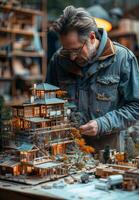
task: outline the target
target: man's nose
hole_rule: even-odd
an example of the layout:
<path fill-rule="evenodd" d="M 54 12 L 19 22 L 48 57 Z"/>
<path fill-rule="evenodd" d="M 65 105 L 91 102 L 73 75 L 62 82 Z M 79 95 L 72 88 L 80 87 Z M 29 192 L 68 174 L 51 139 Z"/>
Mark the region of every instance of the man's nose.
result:
<path fill-rule="evenodd" d="M 73 62 L 77 57 L 78 56 L 71 53 L 70 58 Z"/>

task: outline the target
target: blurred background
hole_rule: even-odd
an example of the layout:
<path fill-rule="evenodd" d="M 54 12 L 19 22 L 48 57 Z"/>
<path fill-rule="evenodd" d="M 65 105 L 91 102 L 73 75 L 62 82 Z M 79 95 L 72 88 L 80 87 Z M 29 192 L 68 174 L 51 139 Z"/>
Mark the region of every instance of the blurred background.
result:
<path fill-rule="evenodd" d="M 69 5 L 73 5 L 76 7 L 84 7 L 96 20 L 99 27 L 104 27 L 107 31 L 109 36 L 113 41 L 117 41 L 126 46 L 133 51 L 139 61 L 139 0 L 67 0 L 0 0 L 0 94 L 4 99 L 7 105 L 22 103 L 30 94 L 30 88 L 35 83 L 45 81 L 47 71 L 47 67 L 53 54 L 60 46 L 59 39 L 57 34 L 49 30 L 50 24 L 60 16 L 64 8 Z"/>

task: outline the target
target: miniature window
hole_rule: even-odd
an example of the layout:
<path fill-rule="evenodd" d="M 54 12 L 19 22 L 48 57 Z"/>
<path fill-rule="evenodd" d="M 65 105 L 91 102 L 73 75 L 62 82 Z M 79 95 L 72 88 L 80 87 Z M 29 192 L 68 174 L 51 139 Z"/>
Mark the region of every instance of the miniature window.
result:
<path fill-rule="evenodd" d="M 45 91 L 40 91 L 40 97 L 43 98 L 44 98 L 45 93 L 43 92 Z"/>
<path fill-rule="evenodd" d="M 18 109 L 18 116 L 23 116 L 23 109 Z"/>
<path fill-rule="evenodd" d="M 45 122 L 45 127 L 50 127 L 50 122 Z"/>
<path fill-rule="evenodd" d="M 62 112 L 60 108 L 62 107 L 56 106 L 50 106 L 52 107 L 48 107 L 47 112 L 48 110 L 48 113 L 50 116 L 61 115 Z"/>
<path fill-rule="evenodd" d="M 36 91 L 36 94 L 39 98 L 40 94 L 40 91 Z"/>
<path fill-rule="evenodd" d="M 64 148 L 62 144 L 58 144 L 57 147 L 57 154 L 61 154 L 64 153 Z"/>
<path fill-rule="evenodd" d="M 57 120 L 56 123 L 56 125 L 61 125 L 61 120 Z"/>
<path fill-rule="evenodd" d="M 40 108 L 38 107 L 34 107 L 34 114 L 35 116 L 39 116 L 40 112 Z"/>
<path fill-rule="evenodd" d="M 44 98 L 45 93 L 43 92 L 45 91 L 37 91 L 36 94 L 38 97 L 43 98 Z"/>
<path fill-rule="evenodd" d="M 24 128 L 24 124 L 22 120 L 20 122 L 20 127 L 21 129 Z"/>
<path fill-rule="evenodd" d="M 53 109 L 52 110 L 53 107 L 52 106 L 48 106 L 47 109 L 48 116 L 52 115 L 51 114 L 51 112 Z"/>
<path fill-rule="evenodd" d="M 36 128 L 42 128 L 42 124 L 41 123 L 37 123 L 36 126 Z"/>
<path fill-rule="evenodd" d="M 46 114 L 46 107 L 44 106 L 41 107 L 41 112 L 42 114 Z"/>
<path fill-rule="evenodd" d="M 50 92 L 50 98 L 55 98 L 56 96 L 55 92 Z"/>
<path fill-rule="evenodd" d="M 24 111 L 24 116 L 27 117 L 32 117 L 33 115 L 33 108 L 31 107 L 26 107 Z"/>
<path fill-rule="evenodd" d="M 46 127 L 46 122 L 42 122 L 42 126 L 41 124 L 42 128 L 44 128 Z"/>
<path fill-rule="evenodd" d="M 23 162 L 27 162 L 27 155 L 26 154 L 21 152 L 21 161 Z"/>
<path fill-rule="evenodd" d="M 51 105 L 51 109 L 55 111 L 57 108 L 57 107 L 53 105 L 52 107 Z"/>
<path fill-rule="evenodd" d="M 50 110 L 50 116 L 55 116 L 56 115 L 56 111 L 52 110 L 51 112 Z"/>
<path fill-rule="evenodd" d="M 59 105 L 54 105 L 56 106 L 53 106 L 54 111 L 55 110 L 59 110 L 60 109 Z"/>
<path fill-rule="evenodd" d="M 57 139 L 57 133 L 56 132 L 52 132 L 51 135 L 51 140 L 53 140 Z"/>
<path fill-rule="evenodd" d="M 13 116 L 17 116 L 17 109 L 13 109 Z"/>
<path fill-rule="evenodd" d="M 6 167 L 3 166 L 2 169 L 4 172 L 6 169 Z"/>
<path fill-rule="evenodd" d="M 49 93 L 46 93 L 45 95 L 45 99 L 46 97 L 48 100 L 49 96 Z"/>
<path fill-rule="evenodd" d="M 62 113 L 59 109 L 57 112 L 57 115 L 61 115 Z"/>
<path fill-rule="evenodd" d="M 30 128 L 30 123 L 27 121 L 25 121 L 25 125 L 24 123 L 25 128 Z"/>
<path fill-rule="evenodd" d="M 55 123 L 57 122 L 53 121 L 51 122 L 51 126 L 55 126 L 57 124 Z"/>

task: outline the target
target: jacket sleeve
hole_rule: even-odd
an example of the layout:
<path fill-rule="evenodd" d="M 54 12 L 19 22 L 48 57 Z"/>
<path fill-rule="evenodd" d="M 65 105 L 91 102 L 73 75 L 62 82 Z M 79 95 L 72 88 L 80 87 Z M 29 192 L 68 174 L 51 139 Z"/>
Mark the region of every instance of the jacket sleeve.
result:
<path fill-rule="evenodd" d="M 49 63 L 47 70 L 46 81 L 48 83 L 53 85 L 58 86 L 57 74 L 56 65 L 57 67 L 56 55 L 54 55 Z"/>
<path fill-rule="evenodd" d="M 110 132 L 117 130 L 123 130 L 134 124 L 138 119 L 139 121 L 139 67 L 135 56 L 133 54 L 129 56 L 128 55 L 128 59 L 124 59 L 122 65 L 120 75 L 119 91 L 124 101 L 125 102 L 123 106 L 116 110 L 111 111 L 107 113 L 103 116 L 96 119 L 97 122 L 100 135 L 105 133 Z"/>

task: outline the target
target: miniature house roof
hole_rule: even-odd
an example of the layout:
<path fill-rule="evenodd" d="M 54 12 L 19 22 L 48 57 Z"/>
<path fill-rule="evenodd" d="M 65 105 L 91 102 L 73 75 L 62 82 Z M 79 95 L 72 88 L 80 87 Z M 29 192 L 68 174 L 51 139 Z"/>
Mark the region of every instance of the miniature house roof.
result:
<path fill-rule="evenodd" d="M 75 108 L 78 107 L 74 104 L 76 103 L 71 102 L 66 102 L 65 105 L 66 107 L 71 108 Z"/>
<path fill-rule="evenodd" d="M 34 144 L 24 143 L 16 149 L 19 151 L 26 151 L 39 150 Z"/>
<path fill-rule="evenodd" d="M 44 98 L 46 99 L 39 99 L 35 100 L 35 103 L 38 104 L 53 105 L 51 104 L 64 104 L 65 102 L 66 101 L 58 98 L 52 98 L 48 99 Z"/>
<path fill-rule="evenodd" d="M 35 168 L 44 169 L 56 167 L 61 166 L 62 163 L 48 162 L 40 164 L 34 166 Z"/>
<path fill-rule="evenodd" d="M 12 160 L 6 160 L 8 161 L 4 161 L 3 163 L 0 163 L 0 166 L 11 167 L 13 167 L 19 165 L 20 163 L 16 161 Z"/>
<path fill-rule="evenodd" d="M 65 102 L 66 101 L 58 98 L 52 98 L 48 99 L 44 98 L 45 99 L 34 99 L 36 100 L 32 103 L 29 102 L 31 101 L 27 101 L 22 104 L 24 105 L 17 105 L 15 107 L 15 105 L 11 107 L 18 109 L 19 108 L 23 108 L 28 106 L 43 105 L 47 105 L 60 104 L 64 104 Z"/>
<path fill-rule="evenodd" d="M 41 84 L 36 84 L 36 87 L 35 88 L 31 88 L 37 90 L 50 91 L 55 91 L 60 90 L 60 88 L 50 84 L 46 83 L 39 83 Z"/>

